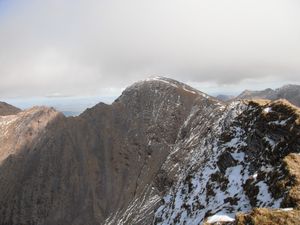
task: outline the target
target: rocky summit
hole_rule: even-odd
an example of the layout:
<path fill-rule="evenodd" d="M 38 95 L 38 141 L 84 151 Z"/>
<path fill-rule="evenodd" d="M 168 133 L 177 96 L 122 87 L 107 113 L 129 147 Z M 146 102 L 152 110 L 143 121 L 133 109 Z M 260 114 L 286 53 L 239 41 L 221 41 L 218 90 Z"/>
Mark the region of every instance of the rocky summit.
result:
<path fill-rule="evenodd" d="M 188 225 L 211 224 L 300 224 L 300 190 L 300 109 L 285 100 L 237 100 L 226 104 L 185 84 L 163 77 L 154 77 L 136 83 L 126 89 L 118 99 L 110 105 L 101 103 L 87 110 L 77 117 L 66 117 L 52 108 L 40 107 L 8 114 L 0 115 L 0 225 L 115 225 L 184 224 Z"/>

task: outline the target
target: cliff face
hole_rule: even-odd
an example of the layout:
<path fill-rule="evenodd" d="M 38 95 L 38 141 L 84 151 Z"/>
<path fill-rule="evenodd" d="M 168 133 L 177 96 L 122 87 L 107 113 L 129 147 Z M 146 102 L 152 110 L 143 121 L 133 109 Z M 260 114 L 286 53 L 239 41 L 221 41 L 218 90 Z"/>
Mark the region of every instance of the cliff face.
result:
<path fill-rule="evenodd" d="M 83 113 L 77 117 L 66 117 L 53 109 L 38 107 L 13 115 L 0 117 L 0 225 L 44 225 L 70 224 L 74 225 L 121 224 L 201 224 L 214 214 L 225 214 L 232 217 L 238 212 L 249 212 L 254 207 L 295 207 L 297 200 L 297 182 L 289 182 L 290 175 L 283 159 L 291 153 L 299 151 L 299 110 L 284 101 L 269 102 L 239 101 L 226 105 L 213 98 L 182 83 L 166 78 L 157 77 L 131 85 L 111 106 L 101 103 Z"/>

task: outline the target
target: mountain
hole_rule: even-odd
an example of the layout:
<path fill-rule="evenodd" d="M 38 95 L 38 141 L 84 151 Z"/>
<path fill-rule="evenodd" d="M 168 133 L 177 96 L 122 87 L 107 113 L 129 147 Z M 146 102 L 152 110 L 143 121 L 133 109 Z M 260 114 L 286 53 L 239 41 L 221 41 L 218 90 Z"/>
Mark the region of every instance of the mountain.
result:
<path fill-rule="evenodd" d="M 8 104 L 4 102 L 0 102 L 0 116 L 13 115 L 19 113 L 21 110 L 18 108 Z"/>
<path fill-rule="evenodd" d="M 224 102 L 229 101 L 235 98 L 236 97 L 232 95 L 228 95 L 220 94 L 221 95 L 217 95 L 216 98 L 221 101 L 226 101 Z"/>
<path fill-rule="evenodd" d="M 299 158 L 300 114 L 299 109 L 285 101 L 249 100 L 236 101 L 226 104 L 187 85 L 171 79 L 160 77 L 154 77 L 134 84 L 126 89 L 118 99 L 110 105 L 100 103 L 76 117 L 66 117 L 52 108 L 38 107 L 23 111 L 15 115 L 0 116 L 0 225 L 50 225 L 54 224 L 91 225 L 107 225 L 134 224 L 138 225 L 159 224 L 201 224 L 224 219 L 240 222 L 254 220 L 264 213 L 278 219 L 278 215 L 287 214 L 291 220 L 299 222 L 299 209 L 300 202 L 298 166 Z M 275 209 L 264 209 L 260 207 L 267 207 Z M 253 207 L 261 211 L 252 211 Z"/>
<path fill-rule="evenodd" d="M 139 215 L 150 214 L 145 212 L 152 212 L 160 200 L 156 187 L 151 185 L 162 164 L 170 152 L 177 138 L 180 127 L 189 115 L 194 105 L 202 105 L 204 110 L 208 109 L 212 110 L 218 102 L 204 94 L 184 84 L 164 78 L 154 78 L 150 80 L 135 83 L 124 91 L 122 95 L 111 105 L 101 103 L 92 108 L 87 110 L 78 117 L 66 117 L 52 109 L 38 107 L 20 113 L 14 116 L 1 118 L 1 153 L 0 184 L 0 216 L 0 224 L 101 224 L 107 219 L 111 221 L 121 218 L 125 221 L 141 221 L 145 224 L 150 223 L 143 217 L 139 219 Z M 132 203 L 136 205 L 131 217 L 126 211 Z"/>
<path fill-rule="evenodd" d="M 281 87 L 274 90 L 269 88 L 261 91 L 254 91 L 246 90 L 236 97 L 236 99 L 260 99 L 260 98 L 272 100 L 285 99 L 286 99 L 296 106 L 300 107 L 300 85 L 296 85 L 288 84 L 290 85 L 285 85 Z"/>
<path fill-rule="evenodd" d="M 243 91 L 240 95 L 237 96 L 237 99 L 268 99 L 269 96 L 273 95 L 275 91 L 273 89 L 269 88 L 266 89 L 261 91 L 255 91 L 247 90 Z"/>

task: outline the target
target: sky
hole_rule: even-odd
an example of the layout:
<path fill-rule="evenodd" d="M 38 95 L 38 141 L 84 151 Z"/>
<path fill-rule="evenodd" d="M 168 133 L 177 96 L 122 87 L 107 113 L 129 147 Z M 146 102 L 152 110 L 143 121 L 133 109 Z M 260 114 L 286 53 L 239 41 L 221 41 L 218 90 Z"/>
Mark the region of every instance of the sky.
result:
<path fill-rule="evenodd" d="M 118 96 L 124 88 L 136 81 L 155 75 L 170 77 L 189 84 L 210 94 L 236 94 L 245 89 L 261 89 L 269 87 L 273 88 L 290 83 L 300 84 L 300 0 L 125 0 L 0 0 L 0 99 L 15 98 L 53 97 L 84 96 Z"/>

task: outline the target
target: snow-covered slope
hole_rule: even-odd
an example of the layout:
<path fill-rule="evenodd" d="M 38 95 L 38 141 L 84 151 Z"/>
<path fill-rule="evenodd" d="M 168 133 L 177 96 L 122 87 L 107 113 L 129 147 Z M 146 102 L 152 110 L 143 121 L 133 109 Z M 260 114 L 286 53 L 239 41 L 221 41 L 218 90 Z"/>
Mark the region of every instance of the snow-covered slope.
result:
<path fill-rule="evenodd" d="M 155 213 L 154 224 L 185 224 L 194 225 L 202 224 L 206 218 L 210 222 L 216 222 L 216 220 L 227 221 L 232 220 L 237 212 L 248 212 L 254 207 L 264 207 L 279 208 L 288 191 L 288 188 L 282 190 L 282 184 L 285 178 L 285 173 L 282 161 L 287 154 L 299 151 L 299 126 L 296 126 L 298 118 L 293 109 L 281 101 L 264 104 L 237 101 L 230 104 L 217 116 L 215 115 L 209 119 L 211 123 L 206 132 L 199 130 L 202 125 L 201 121 L 202 114 L 189 123 L 199 124 L 192 126 L 192 130 L 197 130 L 196 134 L 192 131 L 185 141 L 184 147 L 189 149 L 176 182 L 165 195 L 160 206 Z M 183 146 L 181 145 L 174 149 L 170 156 L 177 153 Z M 162 167 L 170 168 L 170 163 Z"/>

